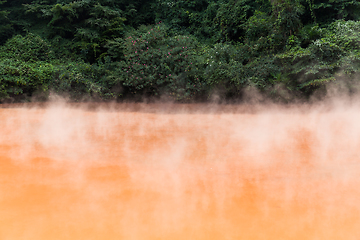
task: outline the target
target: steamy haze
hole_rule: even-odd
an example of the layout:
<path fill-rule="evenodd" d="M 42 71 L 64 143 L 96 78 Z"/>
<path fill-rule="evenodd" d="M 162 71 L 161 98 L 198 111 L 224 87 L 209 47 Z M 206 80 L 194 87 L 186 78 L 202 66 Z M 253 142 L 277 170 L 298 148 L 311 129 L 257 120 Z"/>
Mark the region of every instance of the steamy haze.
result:
<path fill-rule="evenodd" d="M 10 240 L 35 239 L 224 239 L 358 239 L 360 235 L 360 177 L 359 151 L 360 143 L 360 105 L 358 101 L 333 101 L 327 103 L 281 106 L 273 105 L 161 104 L 74 104 L 59 102 L 37 105 L 4 105 L 0 112 L 0 239 Z"/>

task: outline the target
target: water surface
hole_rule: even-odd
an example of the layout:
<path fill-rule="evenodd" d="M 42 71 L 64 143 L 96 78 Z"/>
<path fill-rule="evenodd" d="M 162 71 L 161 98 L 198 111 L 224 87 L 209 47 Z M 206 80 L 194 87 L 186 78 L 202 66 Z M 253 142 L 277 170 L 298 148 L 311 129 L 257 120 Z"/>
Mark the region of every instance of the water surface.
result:
<path fill-rule="evenodd" d="M 61 104 L 39 105 L 4 105 L 0 110 L 0 239 L 10 240 L 77 239 L 276 239 L 359 239 L 360 235 L 360 123 L 360 108 L 354 105 L 329 108 L 319 107 L 303 107 L 273 108 L 254 106 L 188 105 L 164 104 L 119 104 L 101 105 Z"/>

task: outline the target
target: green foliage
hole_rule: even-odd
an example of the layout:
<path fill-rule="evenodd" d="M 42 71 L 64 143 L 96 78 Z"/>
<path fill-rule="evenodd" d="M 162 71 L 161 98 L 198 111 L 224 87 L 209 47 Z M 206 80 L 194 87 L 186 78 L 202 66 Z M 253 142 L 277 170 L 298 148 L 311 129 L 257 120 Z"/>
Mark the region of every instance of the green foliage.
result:
<path fill-rule="evenodd" d="M 24 99 L 31 96 L 35 91 L 47 91 L 48 87 L 47 83 L 51 78 L 53 67 L 51 64 L 44 62 L 29 62 L 21 61 L 13 59 L 0 59 L 0 100 L 8 98 L 17 98 Z"/>
<path fill-rule="evenodd" d="M 33 34 L 29 34 L 24 37 L 18 35 L 8 40 L 4 46 L 0 47 L 0 99 L 11 98 L 17 98 L 24 99 L 27 97 L 31 97 L 34 92 L 39 91 L 48 91 L 48 82 L 51 78 L 53 69 L 52 65 L 48 63 L 53 57 L 51 47 L 48 42 Z"/>
<path fill-rule="evenodd" d="M 198 38 L 202 42 L 212 43 L 220 41 L 223 37 L 220 30 L 219 26 L 216 24 L 214 24 L 214 20 L 217 14 L 218 9 L 221 3 L 215 2 L 209 2 L 206 9 L 198 12 L 196 11 L 192 12 L 188 11 L 185 12 L 189 20 L 188 27 L 185 29 L 191 29 L 190 33 Z"/>
<path fill-rule="evenodd" d="M 301 16 L 304 10 L 304 6 L 297 0 L 275 0 L 270 2 L 272 4 L 270 13 L 255 10 L 254 15 L 249 18 L 245 23 L 240 26 L 244 29 L 244 42 L 254 46 L 253 49 L 256 54 L 264 52 L 268 53 L 282 50 L 287 46 L 293 46 L 298 39 L 296 36 L 302 28 Z"/>
<path fill-rule="evenodd" d="M 274 22 L 269 15 L 263 12 L 259 11 L 255 11 L 255 14 L 251 17 L 241 26 L 245 31 L 245 38 L 249 40 L 250 41 L 254 41 L 259 38 L 264 37 L 266 37 L 271 34 L 272 29 L 273 31 Z"/>
<path fill-rule="evenodd" d="M 358 50 L 359 48 L 360 26 L 360 21 L 349 21 L 339 20 L 334 22 L 328 26 L 326 35 L 326 39 L 330 42 L 337 45 L 340 48 L 346 51 L 351 51 Z"/>
<path fill-rule="evenodd" d="M 269 15 L 263 12 L 255 11 L 255 14 L 251 17 L 241 26 L 245 33 L 244 36 L 244 42 L 250 46 L 252 54 L 257 55 L 261 52 L 267 52 L 271 51 L 278 46 L 281 42 L 275 33 L 275 20 Z"/>
<path fill-rule="evenodd" d="M 215 23 L 219 25 L 222 34 L 226 40 L 238 40 L 242 35 L 241 27 L 256 11 L 263 10 L 263 12 L 268 12 L 270 8 L 269 1 L 263 1 L 243 0 L 237 1 L 233 0 L 221 4 L 218 11 L 215 20 L 214 18 Z"/>
<path fill-rule="evenodd" d="M 195 36 L 203 42 L 211 43 L 229 41 L 231 40 L 238 41 L 242 34 L 241 25 L 257 10 L 268 12 L 272 8 L 268 0 L 260 0 L 252 1 L 248 0 L 234 1 L 224 1 L 202 0 L 185 1 L 157 0 L 157 19 L 162 21 L 171 27 L 172 31 L 182 34 L 190 34 Z"/>
<path fill-rule="evenodd" d="M 163 21 L 167 24 L 178 30 L 178 31 L 190 26 L 190 15 L 198 13 L 205 10 L 209 2 L 205 0 L 194 0 L 190 1 L 182 0 L 178 1 L 164 0 L 157 0 L 157 18 Z"/>
<path fill-rule="evenodd" d="M 13 30 L 12 25 L 8 17 L 9 13 L 9 11 L 3 10 L 1 11 L 0 12 L 0 23 L 1 21 L 0 30 L 0 44 L 3 44 L 6 40 L 11 34 Z M 6 2 L 6 0 L 2 0 L 4 1 L 0 1 L 0 6 Z"/>
<path fill-rule="evenodd" d="M 141 25 L 155 24 L 156 13 L 157 15 L 157 9 L 158 5 L 156 0 L 107 0 L 107 2 L 111 2 L 112 7 L 116 6 L 121 9 L 124 15 L 123 15 L 126 19 L 126 25 L 132 28 L 137 28 Z"/>
<path fill-rule="evenodd" d="M 298 47 L 293 48 L 285 53 L 277 55 L 287 69 L 287 71 L 297 82 L 298 89 L 299 89 L 310 94 L 317 87 L 339 79 L 338 72 L 344 72 L 348 77 L 343 76 L 342 78 L 350 78 L 360 72 L 360 68 L 358 54 L 360 49 L 359 40 L 360 22 L 339 20 L 334 22 L 326 29 L 317 29 L 317 31 L 322 37 L 314 41 L 305 49 Z"/>
<path fill-rule="evenodd" d="M 272 13 L 276 18 L 276 23 L 277 29 L 280 33 L 284 35 L 284 39 L 287 39 L 287 37 L 297 32 L 300 27 L 301 29 L 302 23 L 300 17 L 304 12 L 304 6 L 302 5 L 300 0 L 272 0 L 273 9 Z"/>
<path fill-rule="evenodd" d="M 332 0 L 328 1 L 314 0 L 313 7 L 314 13 L 318 21 L 324 23 L 330 23 L 335 20 L 341 19 L 348 20 L 358 20 L 360 17 L 359 13 L 360 7 L 360 2 L 356 0 Z"/>
<path fill-rule="evenodd" d="M 38 36 L 30 33 L 25 36 L 18 35 L 10 39 L 6 43 L 2 48 L 0 53 L 0 57 L 14 58 L 19 60 L 32 62 L 39 61 L 48 61 L 54 57 L 52 49 L 48 41 L 45 40 Z"/>
<path fill-rule="evenodd" d="M 221 98 L 225 98 L 239 96 L 241 95 L 241 89 L 248 84 L 248 79 L 244 75 L 244 68 L 241 62 L 241 52 L 232 45 L 219 43 L 212 48 L 205 48 L 204 51 L 204 78 L 206 81 L 208 95 L 215 93 L 221 97 Z"/>
<path fill-rule="evenodd" d="M 104 74 L 104 69 L 99 69 L 97 65 L 91 65 L 84 63 L 77 63 L 71 62 L 63 63 L 54 61 L 50 63 L 41 61 L 35 62 L 28 62 L 11 59 L 2 59 L 0 62 L 0 100 L 10 98 L 26 100 L 37 95 L 42 95 L 45 100 L 50 90 L 59 94 L 67 95 L 72 100 L 101 99 L 107 99 L 116 97 L 117 95 L 105 88 L 102 81 L 102 77 Z"/>
<path fill-rule="evenodd" d="M 156 0 L 156 17 L 157 21 L 161 21 L 170 27 L 171 31 L 175 34 L 181 34 L 185 35 L 189 34 L 193 34 L 199 37 L 203 34 L 207 37 L 212 38 L 214 33 L 214 29 L 211 26 L 214 17 L 215 17 L 217 11 L 213 10 L 219 6 L 215 3 L 211 3 L 207 0 L 194 0 L 190 1 L 182 0 L 178 1 L 166 0 Z"/>
<path fill-rule="evenodd" d="M 313 25 L 314 24 L 310 24 L 305 26 L 299 31 L 299 32 L 297 35 L 300 42 L 301 47 L 305 48 L 309 46 L 312 42 L 318 39 L 322 36 L 322 31 L 317 24 Z"/>
<path fill-rule="evenodd" d="M 241 99 L 244 89 L 253 88 L 277 100 L 290 101 L 294 97 L 309 96 L 315 91 L 331 82 L 336 84 L 341 79 L 349 79 L 347 86 L 351 89 L 360 70 L 360 51 L 359 47 L 360 29 L 360 2 L 353 0 L 232 0 L 228 1 L 212 0 L 134 0 L 33 0 L 1 1 L 0 19 L 3 23 L 0 27 L 0 85 L 1 99 L 8 98 L 18 100 L 28 99 L 40 94 L 45 100 L 49 90 L 70 96 L 72 100 L 91 99 L 114 99 L 138 96 L 156 96 L 165 95 L 177 101 L 191 101 L 195 99 L 205 99 L 214 94 L 226 99 Z M 155 20 L 162 23 L 154 25 Z"/>
<path fill-rule="evenodd" d="M 279 63 L 275 57 L 271 55 L 266 56 L 262 56 L 255 58 L 244 66 L 244 76 L 249 80 L 250 84 L 265 93 L 267 92 L 269 87 L 272 87 L 274 83 L 272 80 L 273 76 L 283 70 L 283 66 Z"/>
<path fill-rule="evenodd" d="M 124 53 L 125 61 L 120 63 L 121 69 L 119 76 L 123 85 L 128 88 L 134 93 L 155 95 L 164 94 L 168 95 L 177 100 L 181 100 L 188 99 L 193 96 L 198 92 L 202 90 L 201 74 L 200 74 L 198 57 L 196 53 L 198 43 L 190 37 L 182 35 L 170 36 L 167 35 L 168 29 L 164 24 L 160 23 L 156 25 L 144 26 L 128 35 L 124 41 Z"/>
<path fill-rule="evenodd" d="M 71 46 L 68 46 L 67 41 L 58 47 L 64 48 L 71 47 L 70 53 L 75 51 L 75 55 L 81 56 L 83 60 L 93 63 L 106 56 L 106 50 L 105 46 L 107 42 L 115 38 L 121 37 L 123 34 L 125 18 L 122 17 L 122 13 L 120 9 L 110 7 L 93 0 L 79 0 L 67 3 L 49 5 L 36 3 L 25 5 L 29 14 L 37 13 L 41 13 L 41 17 L 49 19 L 47 27 L 51 29 L 50 39 L 54 37 L 73 40 L 75 38 L 76 41 L 71 43 Z M 69 57 L 76 59 L 72 53 Z"/>
<path fill-rule="evenodd" d="M 99 69 L 97 65 L 92 65 L 82 62 L 65 62 L 54 66 L 51 79 L 49 82 L 49 88 L 55 92 L 61 95 L 67 95 L 73 100 L 84 100 L 93 98 L 98 99 L 105 98 L 109 98 L 109 95 L 106 89 L 103 88 L 102 81 L 102 76 L 104 75 L 105 69 Z"/>
<path fill-rule="evenodd" d="M 18 35 L 7 41 L 5 45 L 0 48 L 0 101 L 8 98 L 12 99 L 25 100 L 33 97 L 37 95 L 42 95 L 42 99 L 45 99 L 50 90 L 61 94 L 65 94 L 74 100 L 94 98 L 104 99 L 115 98 L 119 94 L 109 89 L 115 84 L 110 81 L 105 81 L 104 76 L 109 75 L 108 70 L 109 64 L 90 64 L 79 61 L 75 62 L 69 61 L 63 62 L 54 58 L 52 47 L 48 42 L 33 34 L 29 34 L 24 37 Z"/>

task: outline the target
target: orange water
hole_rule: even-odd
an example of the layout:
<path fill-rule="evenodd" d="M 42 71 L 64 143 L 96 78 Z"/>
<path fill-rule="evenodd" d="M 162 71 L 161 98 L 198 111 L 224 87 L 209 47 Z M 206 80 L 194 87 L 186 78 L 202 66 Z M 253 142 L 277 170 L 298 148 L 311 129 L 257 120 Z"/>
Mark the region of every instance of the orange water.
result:
<path fill-rule="evenodd" d="M 334 109 L 314 108 L 309 110 L 253 108 L 249 107 L 197 105 L 165 105 L 123 104 L 92 108 L 80 109 L 81 105 L 56 104 L 43 107 L 9 107 L 0 109 L 0 239 L 8 240 L 79 239 L 261 239 L 360 239 L 360 108 L 353 106 Z"/>

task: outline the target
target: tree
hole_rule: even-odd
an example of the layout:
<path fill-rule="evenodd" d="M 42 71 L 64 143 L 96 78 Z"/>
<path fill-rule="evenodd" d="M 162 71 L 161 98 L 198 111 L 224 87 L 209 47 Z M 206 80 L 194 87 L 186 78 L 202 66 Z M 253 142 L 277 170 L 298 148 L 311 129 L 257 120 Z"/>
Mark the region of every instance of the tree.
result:
<path fill-rule="evenodd" d="M 301 16 L 304 12 L 304 6 L 302 5 L 300 0 L 272 0 L 272 13 L 276 20 L 276 26 L 279 33 L 283 35 L 283 39 L 286 40 L 290 36 L 299 31 L 302 26 Z"/>
<path fill-rule="evenodd" d="M 2 44 L 10 37 L 11 37 L 13 30 L 12 25 L 9 19 L 8 20 L 9 11 L 2 10 L 1 12 L 0 10 L 0 23 L 1 21 L 0 30 L 0 44 Z M 0 5 L 4 4 L 6 1 L 7 0 L 2 0 L 1 2 L 0 0 Z"/>
<path fill-rule="evenodd" d="M 122 15 L 122 11 L 115 6 L 111 7 L 111 2 L 107 2 L 106 6 L 101 3 L 106 1 L 82 0 L 68 2 L 70 3 L 46 4 L 34 3 L 25 5 L 28 13 L 38 13 L 40 17 L 47 19 L 47 27 L 50 33 L 47 37 L 56 40 L 55 42 L 60 44 L 56 47 L 68 49 L 68 54 L 75 58 L 80 55 L 85 61 L 93 63 L 105 56 L 107 50 L 105 46 L 109 40 L 123 36 L 125 18 Z"/>
<path fill-rule="evenodd" d="M 350 20 L 358 20 L 360 17 L 360 2 L 356 0 L 333 0 L 325 1 L 317 0 L 313 0 L 313 7 L 314 13 L 319 23 L 325 24 L 329 24 L 335 20 L 341 19 Z"/>

